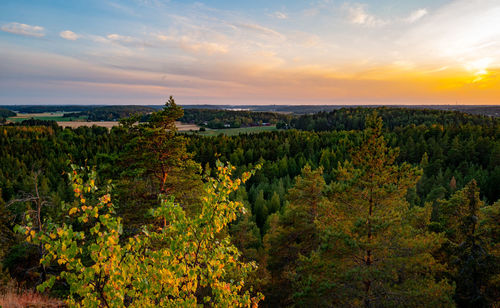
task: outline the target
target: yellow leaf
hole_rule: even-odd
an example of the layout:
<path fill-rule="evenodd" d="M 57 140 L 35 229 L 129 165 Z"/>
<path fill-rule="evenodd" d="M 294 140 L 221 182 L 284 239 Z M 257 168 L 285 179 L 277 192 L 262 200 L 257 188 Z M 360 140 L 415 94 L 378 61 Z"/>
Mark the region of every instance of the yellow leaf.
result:
<path fill-rule="evenodd" d="M 74 208 L 70 209 L 69 214 L 70 215 L 75 214 L 73 213 L 77 212 L 78 209 L 76 207 L 72 207 Z"/>

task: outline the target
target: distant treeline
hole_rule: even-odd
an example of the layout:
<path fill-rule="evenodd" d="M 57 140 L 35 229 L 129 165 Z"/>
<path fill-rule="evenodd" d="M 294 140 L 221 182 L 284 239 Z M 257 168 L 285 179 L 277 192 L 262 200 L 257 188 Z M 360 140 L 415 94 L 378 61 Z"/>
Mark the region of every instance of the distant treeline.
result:
<path fill-rule="evenodd" d="M 51 127 L 55 130 L 58 126 L 57 122 L 53 120 L 43 120 L 31 118 L 18 122 L 13 122 L 7 123 L 3 126 L 44 126 Z"/>
<path fill-rule="evenodd" d="M 129 106 L 112 106 L 96 107 L 86 111 L 65 114 L 64 117 L 78 117 L 85 116 L 90 121 L 115 121 L 137 114 L 146 115 L 156 110 L 152 108 L 147 106 L 141 106 L 131 105 Z"/>
<path fill-rule="evenodd" d="M 234 110 L 200 109 L 184 109 L 184 116 L 179 120 L 182 122 L 206 126 L 210 128 L 217 129 L 228 127 L 235 128 L 241 127 L 258 126 L 269 124 L 276 124 L 279 122 L 289 122 L 293 116 L 289 115 L 270 112 L 254 112 L 246 110 Z"/>
<path fill-rule="evenodd" d="M 11 111 L 11 110 L 6 109 L 2 108 L 0 108 L 0 120 L 3 119 L 10 117 L 16 116 L 16 113 Z"/>
<path fill-rule="evenodd" d="M 57 112 L 72 112 L 90 110 L 88 109 L 96 108 L 96 106 L 84 105 L 6 105 L 2 107 L 12 111 L 16 111 L 20 113 L 36 113 Z"/>
<path fill-rule="evenodd" d="M 435 124 L 455 126 L 463 125 L 467 124 L 491 126 L 499 123 L 500 119 L 492 117 L 477 115 L 472 115 L 456 111 L 448 111 L 425 109 L 413 109 L 389 107 L 365 108 L 361 106 L 356 108 L 345 108 L 328 112 L 320 112 L 316 114 L 308 115 L 303 115 L 297 118 L 292 119 L 290 123 L 292 128 L 303 130 L 312 131 L 349 130 L 361 130 L 365 128 L 365 118 L 375 110 L 379 113 L 383 120 L 386 127 L 392 130 L 396 127 L 415 125 L 430 125 Z"/>

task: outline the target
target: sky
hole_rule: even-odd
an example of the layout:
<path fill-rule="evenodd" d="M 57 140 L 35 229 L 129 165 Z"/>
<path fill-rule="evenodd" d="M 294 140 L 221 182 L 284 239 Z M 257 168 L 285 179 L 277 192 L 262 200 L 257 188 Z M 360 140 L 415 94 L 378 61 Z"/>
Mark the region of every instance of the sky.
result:
<path fill-rule="evenodd" d="M 0 104 L 163 104 L 171 94 L 179 104 L 304 104 L 453 104 L 500 104 L 500 0 L 363 0 L 357 1 L 313 0 L 246 0 L 178 1 L 170 0 L 0 0 Z"/>

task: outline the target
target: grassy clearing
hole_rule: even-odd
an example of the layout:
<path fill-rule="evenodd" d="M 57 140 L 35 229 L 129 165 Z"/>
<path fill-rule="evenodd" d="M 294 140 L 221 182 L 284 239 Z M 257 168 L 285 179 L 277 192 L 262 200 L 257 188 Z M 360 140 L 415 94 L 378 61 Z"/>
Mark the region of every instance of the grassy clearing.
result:
<path fill-rule="evenodd" d="M 32 113 L 22 114 L 20 113 L 16 116 L 7 118 L 8 121 L 15 122 L 19 122 L 32 118 L 39 120 L 44 120 L 48 121 L 51 120 L 59 122 L 78 121 L 82 121 L 86 120 L 86 116 L 74 117 L 63 117 L 64 113 Z"/>
<path fill-rule="evenodd" d="M 272 131 L 276 131 L 277 130 L 275 126 L 256 126 L 254 127 L 233 128 L 221 129 L 207 129 L 207 130 L 203 132 L 196 131 L 190 132 L 186 132 L 188 133 L 199 134 L 199 135 L 208 136 L 216 136 L 220 134 L 223 134 L 228 136 L 232 136 L 242 134 L 252 134 L 256 133 Z"/>

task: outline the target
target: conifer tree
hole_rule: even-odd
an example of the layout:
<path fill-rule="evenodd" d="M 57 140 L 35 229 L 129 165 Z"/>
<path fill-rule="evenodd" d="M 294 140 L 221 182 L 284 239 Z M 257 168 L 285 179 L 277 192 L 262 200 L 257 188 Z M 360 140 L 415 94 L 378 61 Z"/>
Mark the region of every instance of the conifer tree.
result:
<path fill-rule="evenodd" d="M 323 258 L 318 259 L 323 262 L 331 262 L 329 267 L 333 269 L 328 280 L 334 293 L 330 305 L 376 307 L 414 307 L 431 306 L 435 307 L 452 306 L 451 296 L 453 288 L 446 280 L 437 280 L 434 276 L 444 268 L 437 263 L 432 254 L 442 244 L 443 236 L 425 231 L 430 215 L 425 215 L 417 219 L 410 219 L 413 215 L 405 198 L 408 188 L 414 187 L 421 173 L 418 169 L 407 164 L 397 165 L 395 161 L 398 155 L 398 150 L 389 148 L 382 134 L 382 120 L 373 113 L 367 120 L 363 143 L 352 152 L 352 161 L 338 166 L 338 180 L 332 184 L 328 202 L 321 207 L 321 212 L 317 220 L 317 226 L 321 230 L 324 243 L 319 253 Z M 413 222 L 420 221 L 419 225 Z"/>
<path fill-rule="evenodd" d="M 118 212 L 123 216 L 126 226 L 138 226 L 143 222 L 148 208 L 157 202 L 157 196 L 161 194 L 172 196 L 185 208 L 191 208 L 198 203 L 202 185 L 200 173 L 201 169 L 199 165 L 192 160 L 191 155 L 187 153 L 185 140 L 183 136 L 178 135 L 175 121 L 184 115 L 182 108 L 175 103 L 171 96 L 163 109 L 152 114 L 150 122 L 133 126 L 134 119 L 122 121 L 123 125 L 127 128 L 131 138 L 122 156 L 123 171 L 118 181 L 114 197 L 118 198 L 121 206 Z"/>
<path fill-rule="evenodd" d="M 482 233 L 488 245 L 489 251 L 493 259 L 491 266 L 488 270 L 491 272 L 485 291 L 487 297 L 490 299 L 492 307 L 500 307 L 500 222 L 500 200 L 492 205 L 483 207 L 480 214 L 481 219 L 481 223 L 480 227 L 483 228 Z"/>
<path fill-rule="evenodd" d="M 301 175 L 296 178 L 294 187 L 289 190 L 287 198 L 289 202 L 282 215 L 273 215 L 270 220 L 270 229 L 264 240 L 267 258 L 267 266 L 271 276 L 271 281 L 266 298 L 266 303 L 270 306 L 290 306 L 293 302 L 293 282 L 295 278 L 295 269 L 300 255 L 307 256 L 316 249 L 319 242 L 317 229 L 314 222 L 318 214 L 318 208 L 324 197 L 323 192 L 326 186 L 321 168 L 313 171 L 307 164 L 303 169 Z"/>
<path fill-rule="evenodd" d="M 490 219 L 494 217 L 495 206 L 485 207 L 479 196 L 479 189 L 474 179 L 461 190 L 453 194 L 449 200 L 442 200 L 437 203 L 437 222 L 446 235 L 448 241 L 444 251 L 445 257 L 452 270 L 452 275 L 456 283 L 455 301 L 458 307 L 490 307 L 495 300 L 494 276 L 499 274 L 499 267 L 495 264 L 498 259 L 494 257 L 495 245 L 491 240 L 495 238 L 495 231 Z M 486 239 L 490 238 L 490 244 Z"/>

